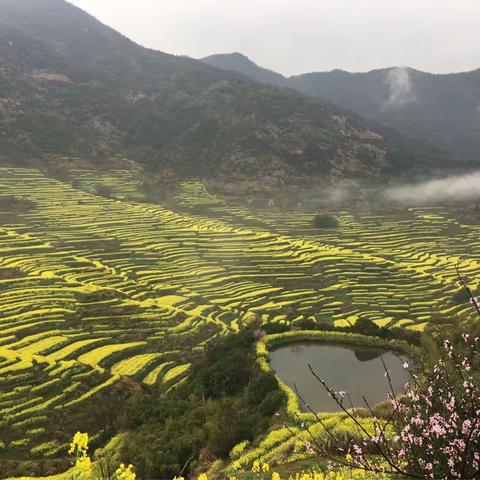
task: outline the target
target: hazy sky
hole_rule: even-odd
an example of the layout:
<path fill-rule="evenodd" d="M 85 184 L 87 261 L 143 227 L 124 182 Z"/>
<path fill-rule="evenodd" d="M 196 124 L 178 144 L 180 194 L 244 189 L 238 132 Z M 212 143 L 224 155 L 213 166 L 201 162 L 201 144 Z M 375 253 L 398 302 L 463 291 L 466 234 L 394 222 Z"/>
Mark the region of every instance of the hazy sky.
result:
<path fill-rule="evenodd" d="M 69 0 L 142 45 L 174 54 L 182 54 L 197 58 L 211 54 L 238 51 L 245 54 L 257 63 L 285 74 L 291 74 L 339 68 L 352 71 L 362 71 L 394 65 L 411 67 L 432 72 L 450 72 L 480 68 L 480 0 Z"/>

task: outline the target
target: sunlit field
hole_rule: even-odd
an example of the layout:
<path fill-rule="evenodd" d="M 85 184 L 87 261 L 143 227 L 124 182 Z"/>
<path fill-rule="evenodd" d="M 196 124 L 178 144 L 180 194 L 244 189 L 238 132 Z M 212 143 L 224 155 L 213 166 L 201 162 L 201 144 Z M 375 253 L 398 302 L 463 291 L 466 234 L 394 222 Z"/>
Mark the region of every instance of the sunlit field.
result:
<path fill-rule="evenodd" d="M 185 182 L 168 205 L 146 203 L 134 171 L 115 170 L 104 175 L 86 170 L 71 171 L 70 183 L 49 178 L 36 169 L 0 168 L 0 384 L 0 459 L 63 458 L 74 431 L 89 431 L 94 445 L 103 445 L 113 391 L 118 399 L 143 385 L 159 384 L 167 391 L 186 378 L 192 361 L 213 338 L 235 332 L 255 320 L 293 325 L 307 319 L 337 326 L 353 325 L 359 318 L 368 318 L 378 325 L 422 331 L 430 324 L 446 324 L 475 315 L 467 302 L 457 300 L 456 265 L 473 288 L 480 282 L 480 226 L 464 224 L 445 208 L 418 208 L 382 215 L 336 212 L 341 226 L 333 229 L 312 228 L 312 213 L 261 211 L 228 204 L 208 191 L 200 182 Z M 269 434 L 258 448 L 247 453 L 241 445 L 233 455 L 244 466 L 256 457 L 266 462 L 274 456 L 277 447 L 290 439 L 291 432 L 282 428 Z"/>

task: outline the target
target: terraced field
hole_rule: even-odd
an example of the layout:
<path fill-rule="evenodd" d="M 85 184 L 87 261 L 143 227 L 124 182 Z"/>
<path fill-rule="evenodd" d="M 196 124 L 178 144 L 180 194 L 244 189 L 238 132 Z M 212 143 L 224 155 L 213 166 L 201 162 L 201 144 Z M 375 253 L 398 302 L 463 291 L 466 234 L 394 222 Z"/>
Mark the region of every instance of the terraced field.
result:
<path fill-rule="evenodd" d="M 198 182 L 186 182 L 168 207 L 144 203 L 138 182 L 129 171 L 114 171 L 105 176 L 86 171 L 71 172 L 76 180 L 72 185 L 47 177 L 35 169 L 1 168 L 0 181 L 0 458 L 50 458 L 62 455 L 73 431 L 91 421 L 91 435 L 100 422 L 82 416 L 86 405 L 102 405 L 114 392 L 118 396 L 140 384 L 160 384 L 167 390 L 184 379 L 194 356 L 213 338 L 237 330 L 254 319 L 291 324 L 309 318 L 338 325 L 352 324 L 363 316 L 383 325 L 422 330 L 430 323 L 474 318 L 469 306 L 452 300 L 456 290 L 455 263 L 474 287 L 480 283 L 480 226 L 464 225 L 443 209 L 416 209 L 390 216 L 354 215 L 340 211 L 340 228 L 332 230 L 311 229 L 311 215 L 296 213 L 254 212 L 242 207 L 230 206 L 210 193 Z M 98 195 L 98 184 L 109 184 L 112 189 L 111 199 Z M 9 207 L 7 196 L 22 200 Z"/>

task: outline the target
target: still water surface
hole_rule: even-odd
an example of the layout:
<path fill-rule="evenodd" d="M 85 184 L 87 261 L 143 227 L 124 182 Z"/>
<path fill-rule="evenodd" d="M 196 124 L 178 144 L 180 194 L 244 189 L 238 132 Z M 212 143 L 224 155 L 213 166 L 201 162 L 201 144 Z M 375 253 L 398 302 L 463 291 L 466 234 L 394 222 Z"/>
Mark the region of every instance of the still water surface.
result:
<path fill-rule="evenodd" d="M 281 380 L 291 387 L 295 384 L 304 400 L 316 411 L 340 411 L 339 407 L 309 371 L 308 366 L 310 364 L 319 377 L 325 380 L 333 390 L 349 392 L 354 406 L 365 406 L 362 396 L 363 394 L 371 406 L 387 399 L 388 389 L 380 356 L 382 356 L 392 376 L 392 381 L 396 394 L 401 393 L 405 384 L 410 378 L 409 373 L 401 366 L 405 362 L 411 363 L 407 357 L 396 352 L 368 347 L 306 343 L 300 343 L 293 345 L 282 347 L 270 353 L 271 366 Z"/>

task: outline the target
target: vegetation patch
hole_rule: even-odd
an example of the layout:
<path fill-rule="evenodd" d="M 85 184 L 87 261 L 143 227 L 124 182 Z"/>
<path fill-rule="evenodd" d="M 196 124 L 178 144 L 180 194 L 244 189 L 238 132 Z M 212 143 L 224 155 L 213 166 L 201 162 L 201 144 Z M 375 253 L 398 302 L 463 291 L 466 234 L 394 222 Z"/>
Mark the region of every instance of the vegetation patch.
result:
<path fill-rule="evenodd" d="M 214 342 L 207 349 L 204 356 L 192 365 L 187 380 L 163 396 L 159 396 L 158 387 L 148 390 L 131 400 L 127 416 L 127 425 L 130 431 L 126 436 L 122 448 L 122 457 L 136 466 L 141 478 L 171 478 L 179 473 L 186 464 L 188 471 L 204 468 L 217 458 L 227 460 L 232 449 L 240 455 L 240 448 L 233 449 L 240 442 L 248 443 L 267 430 L 272 423 L 272 416 L 284 403 L 285 399 L 273 374 L 262 370 L 257 364 L 253 331 L 249 329 Z"/>
<path fill-rule="evenodd" d="M 24 199 L 36 207 L 20 209 L 13 213 L 1 205 L 2 225 L 0 229 L 0 410 L 3 416 L 0 425 L 0 462 L 8 462 L 8 472 L 50 474 L 65 468 L 65 446 L 76 431 L 89 431 L 93 445 L 102 446 L 109 436 L 119 430 L 119 423 L 100 406 L 114 404 L 119 412 L 127 396 L 152 388 L 171 394 L 188 383 L 196 361 L 211 344 L 255 324 L 270 334 L 302 330 L 354 333 L 418 344 L 423 332 L 474 322 L 474 312 L 458 288 L 456 267 L 476 292 L 480 284 L 480 245 L 477 225 L 465 224 L 449 209 L 419 208 L 393 215 L 334 212 L 343 228 L 313 228 L 311 213 L 250 210 L 244 206 L 229 204 L 212 193 L 201 181 L 183 183 L 167 206 L 145 203 L 140 169 L 117 167 L 103 171 L 83 170 L 79 161 L 73 160 L 67 183 L 50 178 L 35 168 L 0 168 L 2 195 Z M 106 184 L 114 190 L 111 199 L 97 194 L 96 186 Z M 104 418 L 92 421 L 98 409 Z"/>
<path fill-rule="evenodd" d="M 339 226 L 339 222 L 338 218 L 334 215 L 329 213 L 319 213 L 314 217 L 313 222 L 313 226 L 316 228 L 335 228 Z"/>

